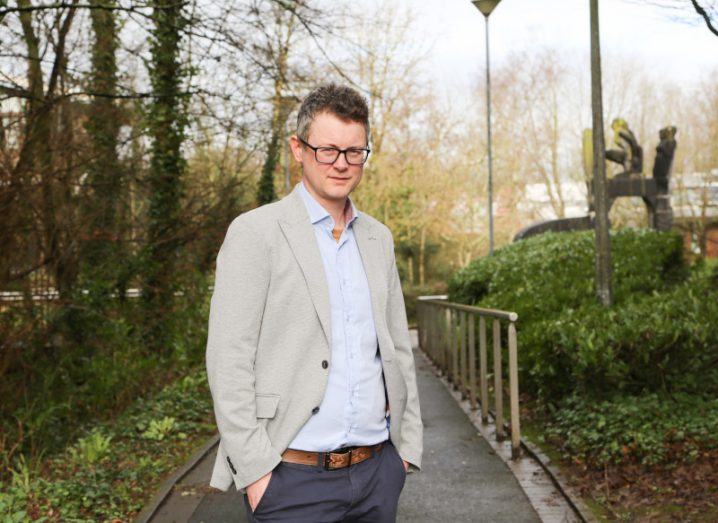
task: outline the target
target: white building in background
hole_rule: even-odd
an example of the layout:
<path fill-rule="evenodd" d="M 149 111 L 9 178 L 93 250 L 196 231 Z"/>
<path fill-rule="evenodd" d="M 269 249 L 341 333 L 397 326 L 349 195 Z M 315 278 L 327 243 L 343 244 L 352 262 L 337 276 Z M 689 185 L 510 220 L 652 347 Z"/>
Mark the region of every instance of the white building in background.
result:
<path fill-rule="evenodd" d="M 706 173 L 692 173 L 678 174 L 671 176 L 670 182 L 671 202 L 676 220 L 700 218 L 702 216 L 718 218 L 718 168 Z M 555 211 L 547 185 L 543 183 L 532 183 L 526 185 L 523 196 L 517 206 L 519 211 L 528 215 L 534 214 L 537 220 L 544 220 L 555 219 L 559 217 Z M 561 182 L 561 192 L 564 205 L 564 217 L 576 217 L 585 216 L 588 210 L 587 195 L 587 185 L 581 181 Z M 551 186 L 551 192 L 556 195 L 557 187 Z"/>
<path fill-rule="evenodd" d="M 688 173 L 671 178 L 671 200 L 674 212 L 674 217 L 684 219 L 699 218 L 703 216 L 707 218 L 718 218 L 718 167 L 707 173 Z"/>
<path fill-rule="evenodd" d="M 676 174 L 671 176 L 670 183 L 671 202 L 674 216 L 674 223 L 684 232 L 686 247 L 698 252 L 698 232 L 705 228 L 706 253 L 707 257 L 718 257 L 718 167 L 709 172 Z M 522 216 L 530 218 L 521 226 L 527 226 L 534 222 L 558 218 L 547 185 L 542 183 L 527 184 L 517 206 Z M 566 218 L 586 216 L 588 212 L 586 183 L 580 181 L 563 182 L 560 187 L 564 206 L 564 214 Z M 552 186 L 551 191 L 555 199 L 557 194 L 556 186 Z"/>
<path fill-rule="evenodd" d="M 554 219 L 559 217 L 554 208 L 548 186 L 543 183 L 530 183 L 525 186 L 524 195 L 519 201 L 517 207 L 522 214 L 536 216 L 536 221 Z M 564 203 L 564 217 L 575 217 L 586 216 L 588 207 L 587 200 L 587 188 L 585 182 L 569 181 L 560 184 L 561 197 Z M 556 199 L 558 193 L 557 186 L 551 185 L 551 192 Z"/>

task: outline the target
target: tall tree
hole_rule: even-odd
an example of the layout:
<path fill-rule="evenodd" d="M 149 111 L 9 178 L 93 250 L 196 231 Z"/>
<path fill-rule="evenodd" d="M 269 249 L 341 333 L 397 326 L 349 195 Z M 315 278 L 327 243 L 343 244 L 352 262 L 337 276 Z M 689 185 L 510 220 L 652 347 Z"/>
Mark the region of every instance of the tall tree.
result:
<path fill-rule="evenodd" d="M 66 298 L 72 289 L 76 272 L 74 261 L 63 252 L 61 213 L 62 200 L 65 193 L 59 185 L 55 161 L 57 152 L 56 141 L 57 135 L 53 132 L 59 102 L 63 97 L 58 96 L 62 78 L 67 69 L 67 39 L 75 17 L 77 0 L 70 2 L 66 7 L 56 10 L 51 21 L 51 34 L 47 35 L 48 44 L 52 42 L 53 57 L 51 69 L 46 82 L 43 73 L 43 56 L 46 50 L 34 24 L 32 6 L 29 0 L 20 0 L 18 4 L 21 27 L 26 50 L 27 71 L 26 76 L 26 90 L 20 94 L 26 99 L 24 134 L 16 165 L 11 178 L 18 183 L 26 185 L 34 182 L 39 185 L 41 194 L 40 208 L 43 257 L 49 268 L 61 297 Z"/>
<path fill-rule="evenodd" d="M 157 0 L 152 2 L 151 62 L 149 68 L 152 95 L 148 116 L 148 131 L 152 143 L 147 185 L 149 192 L 148 222 L 144 268 L 145 273 L 143 295 L 147 308 L 147 328 L 148 342 L 156 351 L 169 351 L 168 329 L 164 320 L 172 305 L 175 288 L 177 264 L 180 246 L 181 210 L 181 199 L 184 195 L 183 178 L 185 163 L 181 148 L 184 140 L 187 123 L 186 104 L 186 93 L 183 89 L 183 81 L 187 72 L 180 59 L 182 36 L 188 21 L 186 13 L 187 1 Z"/>
<path fill-rule="evenodd" d="M 271 103 L 272 111 L 271 130 L 257 193 L 257 201 L 259 205 L 271 202 L 276 199 L 274 183 L 274 177 L 281 150 L 281 142 L 284 136 L 285 125 L 288 114 L 291 109 L 291 99 L 284 95 L 289 82 L 289 54 L 297 19 L 295 12 L 275 3 L 270 9 L 273 16 L 273 29 L 269 34 L 270 41 L 266 42 L 265 54 L 269 72 L 272 78 L 273 88 Z"/>
<path fill-rule="evenodd" d="M 92 284 L 89 289 L 100 294 L 96 298 L 105 299 L 116 285 L 117 279 L 113 272 L 117 266 L 120 256 L 118 245 L 118 206 L 121 200 L 122 180 L 117 148 L 120 122 L 117 104 L 117 77 L 118 71 L 116 55 L 118 44 L 116 13 L 113 9 L 117 4 L 115 0 L 93 1 L 89 4 L 94 7 L 90 12 L 93 41 L 90 51 L 92 68 L 89 81 L 89 91 L 92 95 L 85 127 L 89 144 L 89 151 L 87 184 L 88 190 L 83 202 L 83 220 L 86 226 L 87 236 L 84 254 L 84 267 Z"/>

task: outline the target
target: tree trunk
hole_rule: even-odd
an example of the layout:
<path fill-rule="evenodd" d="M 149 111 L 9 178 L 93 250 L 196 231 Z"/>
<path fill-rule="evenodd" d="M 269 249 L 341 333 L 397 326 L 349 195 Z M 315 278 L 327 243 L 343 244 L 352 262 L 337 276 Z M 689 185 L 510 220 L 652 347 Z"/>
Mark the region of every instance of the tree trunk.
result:
<path fill-rule="evenodd" d="M 99 301 L 107 297 L 117 284 L 117 278 L 112 267 L 117 267 L 120 256 L 118 245 L 118 206 L 122 199 L 122 180 L 117 151 L 119 127 L 119 112 L 116 105 L 117 83 L 117 69 L 116 55 L 118 40 L 115 12 L 109 9 L 90 9 L 90 17 L 94 40 L 91 50 L 92 71 L 90 81 L 90 90 L 94 95 L 91 102 L 85 127 L 90 141 L 89 150 L 87 193 L 83 201 L 83 221 L 86 233 L 84 249 L 85 260 L 85 270 Z M 116 6 L 115 0 L 100 2 L 93 0 L 90 5 Z"/>
<path fill-rule="evenodd" d="M 187 122 L 186 109 L 182 99 L 181 83 L 186 73 L 179 60 L 182 31 L 186 22 L 183 11 L 185 3 L 160 0 L 151 3 L 153 10 L 152 17 L 154 24 L 152 32 L 150 75 L 153 97 L 149 110 L 149 134 L 152 140 L 150 166 L 147 183 L 149 190 L 149 208 L 146 255 L 143 266 L 145 272 L 143 294 L 145 304 L 147 308 L 145 333 L 150 350 L 167 353 L 170 349 L 167 319 L 173 304 L 174 288 L 177 277 L 177 262 L 180 246 L 179 235 L 181 224 L 180 202 L 184 192 L 183 181 L 185 162 L 181 152 Z"/>
<path fill-rule="evenodd" d="M 287 12 L 283 7 L 277 7 L 275 13 L 275 20 L 277 35 L 277 53 L 274 57 L 275 66 L 274 77 L 274 93 L 272 99 L 272 112 L 271 135 L 268 143 L 266 156 L 257 192 L 257 203 L 261 205 L 272 202 L 276 199 L 276 193 L 274 185 L 274 177 L 281 150 L 280 143 L 284 136 L 284 129 L 289 110 L 287 101 L 283 94 L 287 82 L 289 49 L 296 17 L 291 12 Z"/>

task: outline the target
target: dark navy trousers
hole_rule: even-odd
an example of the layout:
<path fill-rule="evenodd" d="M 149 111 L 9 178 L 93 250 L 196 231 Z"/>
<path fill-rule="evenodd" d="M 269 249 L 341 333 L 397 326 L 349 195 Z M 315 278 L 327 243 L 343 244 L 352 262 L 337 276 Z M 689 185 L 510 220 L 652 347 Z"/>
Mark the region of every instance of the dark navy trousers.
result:
<path fill-rule="evenodd" d="M 250 508 L 247 493 L 243 495 L 248 521 L 256 522 L 330 523 L 341 522 L 393 523 L 396 519 L 398 500 L 406 479 L 406 473 L 402 460 L 393 444 L 388 440 L 380 452 L 361 462 L 341 469 L 327 470 L 319 466 L 281 462 L 273 469 L 269 483 L 254 512 Z"/>

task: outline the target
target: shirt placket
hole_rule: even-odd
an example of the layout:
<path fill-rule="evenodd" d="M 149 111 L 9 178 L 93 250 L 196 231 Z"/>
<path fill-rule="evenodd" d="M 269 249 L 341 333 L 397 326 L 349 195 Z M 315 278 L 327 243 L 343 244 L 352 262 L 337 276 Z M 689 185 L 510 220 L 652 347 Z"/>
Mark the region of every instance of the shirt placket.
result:
<path fill-rule="evenodd" d="M 356 335 L 353 322 L 354 318 L 352 308 L 351 290 L 349 283 L 349 265 L 350 257 L 347 233 L 346 228 L 337 244 L 337 257 L 336 262 L 338 282 L 342 301 L 342 315 L 344 336 L 345 358 L 347 373 L 347 394 L 349 400 L 346 405 L 346 431 L 347 435 L 355 428 L 356 414 L 356 388 L 357 378 L 355 369 L 357 365 L 355 346 L 355 339 Z"/>

